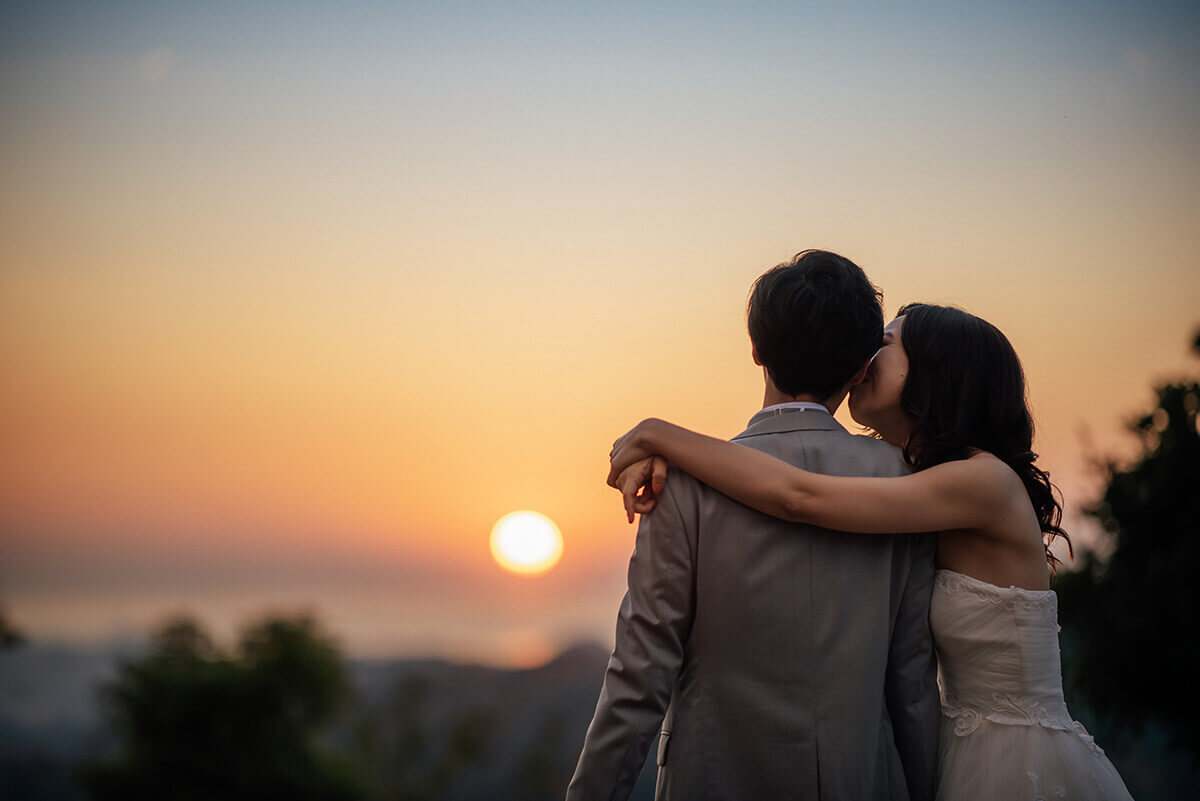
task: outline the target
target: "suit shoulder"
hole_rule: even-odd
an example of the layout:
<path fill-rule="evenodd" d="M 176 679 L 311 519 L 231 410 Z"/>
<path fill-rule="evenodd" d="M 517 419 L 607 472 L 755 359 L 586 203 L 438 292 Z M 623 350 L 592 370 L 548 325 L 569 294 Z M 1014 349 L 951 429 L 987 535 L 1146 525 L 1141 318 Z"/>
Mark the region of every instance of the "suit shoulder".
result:
<path fill-rule="evenodd" d="M 669 463 L 665 482 L 659 500 L 659 507 L 674 508 L 682 519 L 686 521 L 697 519 L 702 502 L 707 498 L 716 497 L 729 499 L 714 490 L 709 486 L 673 463 Z"/>
<path fill-rule="evenodd" d="M 664 488 L 664 493 L 669 491 L 676 499 L 680 499 L 698 496 L 706 485 L 671 461 L 668 465 L 666 481 Z"/>
<path fill-rule="evenodd" d="M 903 459 L 903 453 L 901 449 L 879 438 L 863 434 L 847 434 L 845 438 L 854 447 L 866 452 L 877 454 L 891 458 Z"/>
<path fill-rule="evenodd" d="M 844 448 L 848 454 L 853 454 L 854 460 L 859 463 L 864 474 L 883 476 L 895 476 L 906 475 L 912 472 L 912 468 L 905 459 L 902 449 L 872 436 L 847 433 L 836 440 L 838 449 Z"/>

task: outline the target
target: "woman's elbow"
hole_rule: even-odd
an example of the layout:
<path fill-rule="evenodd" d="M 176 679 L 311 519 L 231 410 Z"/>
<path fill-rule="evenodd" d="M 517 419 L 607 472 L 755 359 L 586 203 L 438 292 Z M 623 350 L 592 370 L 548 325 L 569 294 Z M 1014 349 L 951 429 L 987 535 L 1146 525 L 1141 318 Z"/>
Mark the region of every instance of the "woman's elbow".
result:
<path fill-rule="evenodd" d="M 793 522 L 810 523 L 814 522 L 814 516 L 815 506 L 812 494 L 794 486 L 787 486 L 783 490 L 779 499 L 780 517 Z"/>

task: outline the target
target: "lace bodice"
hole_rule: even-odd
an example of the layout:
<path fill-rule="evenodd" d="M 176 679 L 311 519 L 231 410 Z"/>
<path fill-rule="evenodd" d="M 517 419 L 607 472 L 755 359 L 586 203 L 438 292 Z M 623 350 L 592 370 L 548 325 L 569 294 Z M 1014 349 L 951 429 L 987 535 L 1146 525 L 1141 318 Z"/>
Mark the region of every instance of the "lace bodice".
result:
<path fill-rule="evenodd" d="M 1077 733 L 1092 750 L 1103 753 L 1080 723 L 1071 720 L 1063 698 L 1057 616 L 1057 596 L 1052 590 L 1036 591 L 1012 587 L 1004 588 L 946 569 L 937 572 L 930 611 L 931 628 L 939 658 L 939 685 L 942 696 L 943 714 L 955 720 L 954 733 L 964 737 L 974 732 L 984 720 L 1011 725 L 1035 725 Z"/>

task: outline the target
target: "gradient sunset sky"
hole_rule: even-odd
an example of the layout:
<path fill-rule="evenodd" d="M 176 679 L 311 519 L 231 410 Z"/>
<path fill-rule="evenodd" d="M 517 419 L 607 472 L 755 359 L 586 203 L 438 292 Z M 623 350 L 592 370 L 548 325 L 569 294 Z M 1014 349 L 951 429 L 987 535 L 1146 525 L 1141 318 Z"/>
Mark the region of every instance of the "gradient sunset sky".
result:
<path fill-rule="evenodd" d="M 1153 382 L 1197 372 L 1186 345 L 1200 318 L 1200 6 L 1192 2 L 855 4 L 741 3 L 22 3 L 0 10 L 0 607 L 27 636 L 91 641 L 146 629 L 172 611 L 191 610 L 223 635 L 265 610 L 311 606 L 354 654 L 429 654 L 527 665 L 580 638 L 609 643 L 634 535 L 605 479 L 610 443 L 642 417 L 658 415 L 719 436 L 735 436 L 762 402 L 761 371 L 752 364 L 743 308 L 753 278 L 804 247 L 832 248 L 857 261 L 884 291 L 887 314 L 913 299 L 955 303 L 998 324 L 1023 357 L 1040 430 L 1036 447 L 1075 511 L 1095 496 L 1086 453 L 1130 453 L 1122 422 L 1149 404 Z M 560 566 L 539 579 L 507 575 L 490 558 L 487 533 L 499 516 L 523 508 L 554 518 L 567 540 Z"/>

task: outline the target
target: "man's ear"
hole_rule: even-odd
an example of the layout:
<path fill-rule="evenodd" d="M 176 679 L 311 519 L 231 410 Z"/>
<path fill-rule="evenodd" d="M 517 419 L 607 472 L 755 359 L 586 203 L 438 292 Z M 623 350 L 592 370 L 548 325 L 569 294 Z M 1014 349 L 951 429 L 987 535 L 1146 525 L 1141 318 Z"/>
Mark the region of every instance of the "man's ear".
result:
<path fill-rule="evenodd" d="M 755 364 L 762 367 L 762 363 L 759 358 L 755 347 L 752 342 L 752 358 Z"/>
<path fill-rule="evenodd" d="M 872 359 L 868 359 L 850 381 L 850 386 L 855 386 L 861 383 L 865 378 L 868 370 L 871 363 Z"/>

